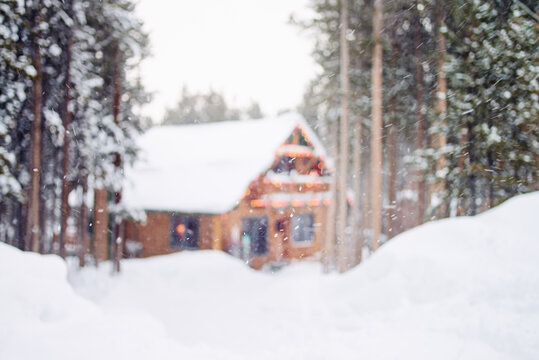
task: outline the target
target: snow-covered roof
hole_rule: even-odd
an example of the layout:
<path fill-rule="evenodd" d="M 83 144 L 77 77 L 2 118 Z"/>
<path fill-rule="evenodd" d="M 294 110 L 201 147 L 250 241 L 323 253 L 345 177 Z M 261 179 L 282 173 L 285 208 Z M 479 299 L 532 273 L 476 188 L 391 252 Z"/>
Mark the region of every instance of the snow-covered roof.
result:
<path fill-rule="evenodd" d="M 315 134 L 300 114 L 288 113 L 278 117 L 255 120 L 243 120 L 194 125 L 172 126 L 159 126 L 151 128 L 138 139 L 137 143 L 140 148 L 139 159 L 133 166 L 126 169 L 126 178 L 123 198 L 128 208 L 150 210 L 174 211 L 188 213 L 224 213 L 234 208 L 239 202 L 249 184 L 272 165 L 279 146 L 283 144 L 296 127 L 300 127 L 314 147 L 314 155 L 327 158 L 324 148 Z"/>

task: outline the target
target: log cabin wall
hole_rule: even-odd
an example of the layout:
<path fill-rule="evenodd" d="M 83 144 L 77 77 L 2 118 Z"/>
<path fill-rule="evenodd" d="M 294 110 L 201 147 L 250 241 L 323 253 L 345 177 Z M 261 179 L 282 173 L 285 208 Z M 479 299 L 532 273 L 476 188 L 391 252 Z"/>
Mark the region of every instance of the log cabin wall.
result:
<path fill-rule="evenodd" d="M 133 230 L 133 234 L 134 240 L 138 241 L 142 246 L 140 254 L 141 257 L 146 257 L 171 253 L 177 250 L 170 248 L 170 213 L 166 212 L 157 212 L 149 211 L 147 214 L 147 218 L 145 223 L 135 223 L 136 225 Z M 126 240 L 130 239 L 126 233 Z M 131 227 L 126 225 L 126 230 Z"/>
<path fill-rule="evenodd" d="M 198 240 L 199 248 L 203 250 L 212 249 L 213 237 L 213 215 L 198 215 L 199 223 L 199 229 Z"/>
<path fill-rule="evenodd" d="M 107 201 L 107 190 L 103 189 L 95 189 L 94 206 L 94 219 L 93 223 L 94 233 L 94 242 L 96 261 L 99 262 L 108 260 L 109 236 L 108 237 L 109 217 Z"/>
<path fill-rule="evenodd" d="M 245 196 L 234 209 L 227 213 L 214 215 L 207 214 L 201 215 L 148 211 L 146 223 L 127 221 L 126 226 L 126 241 L 137 241 L 142 247 L 137 256 L 144 257 L 173 253 L 182 249 L 171 247 L 171 217 L 177 215 L 193 216 L 198 218 L 198 249 L 216 249 L 225 251 L 237 257 L 244 257 L 253 268 L 260 268 L 268 263 L 276 263 L 316 256 L 322 249 L 327 213 L 327 207 L 324 203 L 323 196 L 329 189 L 328 184 L 278 184 L 270 182 L 261 178 L 252 184 L 246 194 L 254 194 L 254 196 Z M 262 217 L 267 217 L 266 250 L 264 254 L 254 256 L 242 254 L 243 219 Z M 293 216 L 303 214 L 313 214 L 314 237 L 312 241 L 299 242 L 294 239 L 292 226 Z M 299 206 L 293 206 L 293 201 L 284 202 L 271 201 L 273 195 L 284 195 L 290 194 L 304 197 L 303 204 Z M 257 200 L 264 200 L 265 206 L 257 206 Z M 310 205 L 309 197 L 316 201 L 316 205 Z"/>
<path fill-rule="evenodd" d="M 260 268 L 267 263 L 276 262 L 285 262 L 295 259 L 300 259 L 315 256 L 322 250 L 322 240 L 324 235 L 327 216 L 327 208 L 322 199 L 323 195 L 330 189 L 327 184 L 308 185 L 300 184 L 276 184 L 260 179 L 250 186 L 245 196 L 234 210 L 222 216 L 222 230 L 224 250 L 236 256 L 242 257 L 241 250 L 241 237 L 244 230 L 242 220 L 250 218 L 267 217 L 267 231 L 266 235 L 267 251 L 262 255 L 249 257 L 249 264 L 254 268 Z M 298 242 L 293 237 L 292 220 L 295 215 L 313 214 L 314 236 L 312 241 Z M 271 194 L 289 194 L 301 194 L 306 199 L 311 197 L 316 201 L 316 205 L 309 205 L 309 201 L 305 200 L 301 206 L 293 206 L 291 201 L 287 202 L 271 201 Z M 262 205 L 257 207 L 252 205 Z"/>
<path fill-rule="evenodd" d="M 219 233 L 214 226 L 216 216 L 219 220 L 221 215 L 200 215 L 184 214 L 165 212 L 147 211 L 147 218 L 145 223 L 136 222 L 131 220 L 125 222 L 126 241 L 133 241 L 141 244 L 141 250 L 136 256 L 145 257 L 172 253 L 182 250 L 171 246 L 171 221 L 172 217 L 178 215 L 193 216 L 198 218 L 198 249 L 220 249 L 220 244 L 219 239 L 215 239 L 214 234 Z"/>

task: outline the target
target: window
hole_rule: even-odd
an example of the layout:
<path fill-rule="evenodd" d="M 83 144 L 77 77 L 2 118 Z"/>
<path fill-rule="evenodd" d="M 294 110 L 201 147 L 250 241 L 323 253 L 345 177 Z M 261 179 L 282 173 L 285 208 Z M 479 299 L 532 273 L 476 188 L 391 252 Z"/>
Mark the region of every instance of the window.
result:
<path fill-rule="evenodd" d="M 171 221 L 171 232 L 170 247 L 177 249 L 198 249 L 198 218 L 194 216 L 172 216 Z"/>
<path fill-rule="evenodd" d="M 293 242 L 300 243 L 305 243 L 310 242 L 314 240 L 314 218 L 313 214 L 294 214 L 292 217 L 292 238 Z"/>
<path fill-rule="evenodd" d="M 267 251 L 267 230 L 268 222 L 267 217 L 251 217 L 242 219 L 242 244 L 243 252 L 252 255 L 264 255 Z"/>
<path fill-rule="evenodd" d="M 288 173 L 295 168 L 295 158 L 287 156 L 283 156 L 272 169 L 275 173 Z"/>

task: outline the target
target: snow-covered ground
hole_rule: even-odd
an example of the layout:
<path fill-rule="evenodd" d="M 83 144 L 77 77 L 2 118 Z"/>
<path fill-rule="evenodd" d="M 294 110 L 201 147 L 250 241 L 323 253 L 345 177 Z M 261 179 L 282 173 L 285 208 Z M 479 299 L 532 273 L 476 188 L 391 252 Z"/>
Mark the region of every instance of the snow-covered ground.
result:
<path fill-rule="evenodd" d="M 296 264 L 275 274 L 255 272 L 237 260 L 219 252 L 189 252 L 141 260 L 125 260 L 122 275 L 110 278 L 108 265 L 71 274 L 68 284 L 65 264 L 56 257 L 24 253 L 0 243 L 0 359 L 295 359 L 539 359 L 539 193 L 518 196 L 497 208 L 474 218 L 458 218 L 429 223 L 395 238 L 357 268 L 343 275 L 322 275 L 318 264 Z"/>

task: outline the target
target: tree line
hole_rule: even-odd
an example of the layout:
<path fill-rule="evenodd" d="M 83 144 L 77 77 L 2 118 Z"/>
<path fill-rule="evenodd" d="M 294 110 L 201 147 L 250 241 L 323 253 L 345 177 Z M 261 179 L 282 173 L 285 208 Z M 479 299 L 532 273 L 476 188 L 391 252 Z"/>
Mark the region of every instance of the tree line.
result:
<path fill-rule="evenodd" d="M 539 16 L 536 2 L 512 0 L 425 0 L 384 2 L 380 0 L 310 0 L 315 17 L 291 20 L 316 36 L 316 44 L 312 55 L 322 70 L 310 84 L 299 109 L 333 150 L 336 172 L 333 189 L 325 261 L 326 271 L 335 266 L 342 272 L 361 261 L 361 251 L 367 243 L 373 252 L 382 243 L 400 232 L 429 220 L 460 215 L 475 215 L 517 194 L 539 189 L 539 102 L 537 33 Z M 354 199 L 348 198 L 346 189 L 353 189 Z"/>
<path fill-rule="evenodd" d="M 79 0 L 3 0 L 0 5 L 0 240 L 23 249 L 46 253 L 56 253 L 65 258 L 67 250 L 77 252 L 82 265 L 88 260 L 95 260 L 94 239 L 87 236 L 92 215 L 94 236 L 98 231 L 106 236 L 108 218 L 96 224 L 100 214 L 90 214 L 88 198 L 101 213 L 110 213 L 115 223 L 126 214 L 120 205 L 123 165 L 133 160 L 136 153 L 134 137 L 141 129 L 143 119 L 136 115 L 137 108 L 150 99 L 133 71 L 148 54 L 148 37 L 134 13 L 134 2 L 130 0 L 83 1 Z M 76 229 L 76 247 L 66 246 L 67 232 L 70 227 Z M 113 239 L 120 238 L 119 225 L 114 225 Z M 111 200 L 107 198 L 108 191 L 114 196 Z M 77 220 L 70 224 L 70 217 Z"/>
<path fill-rule="evenodd" d="M 164 125 L 174 125 L 197 124 L 224 121 L 239 120 L 243 118 L 254 119 L 259 119 L 264 116 L 258 103 L 253 101 L 246 109 L 237 108 L 228 104 L 223 94 L 212 89 L 206 92 L 200 93 L 193 93 L 185 86 L 181 90 L 180 98 L 175 106 L 166 110 L 162 123 Z"/>

